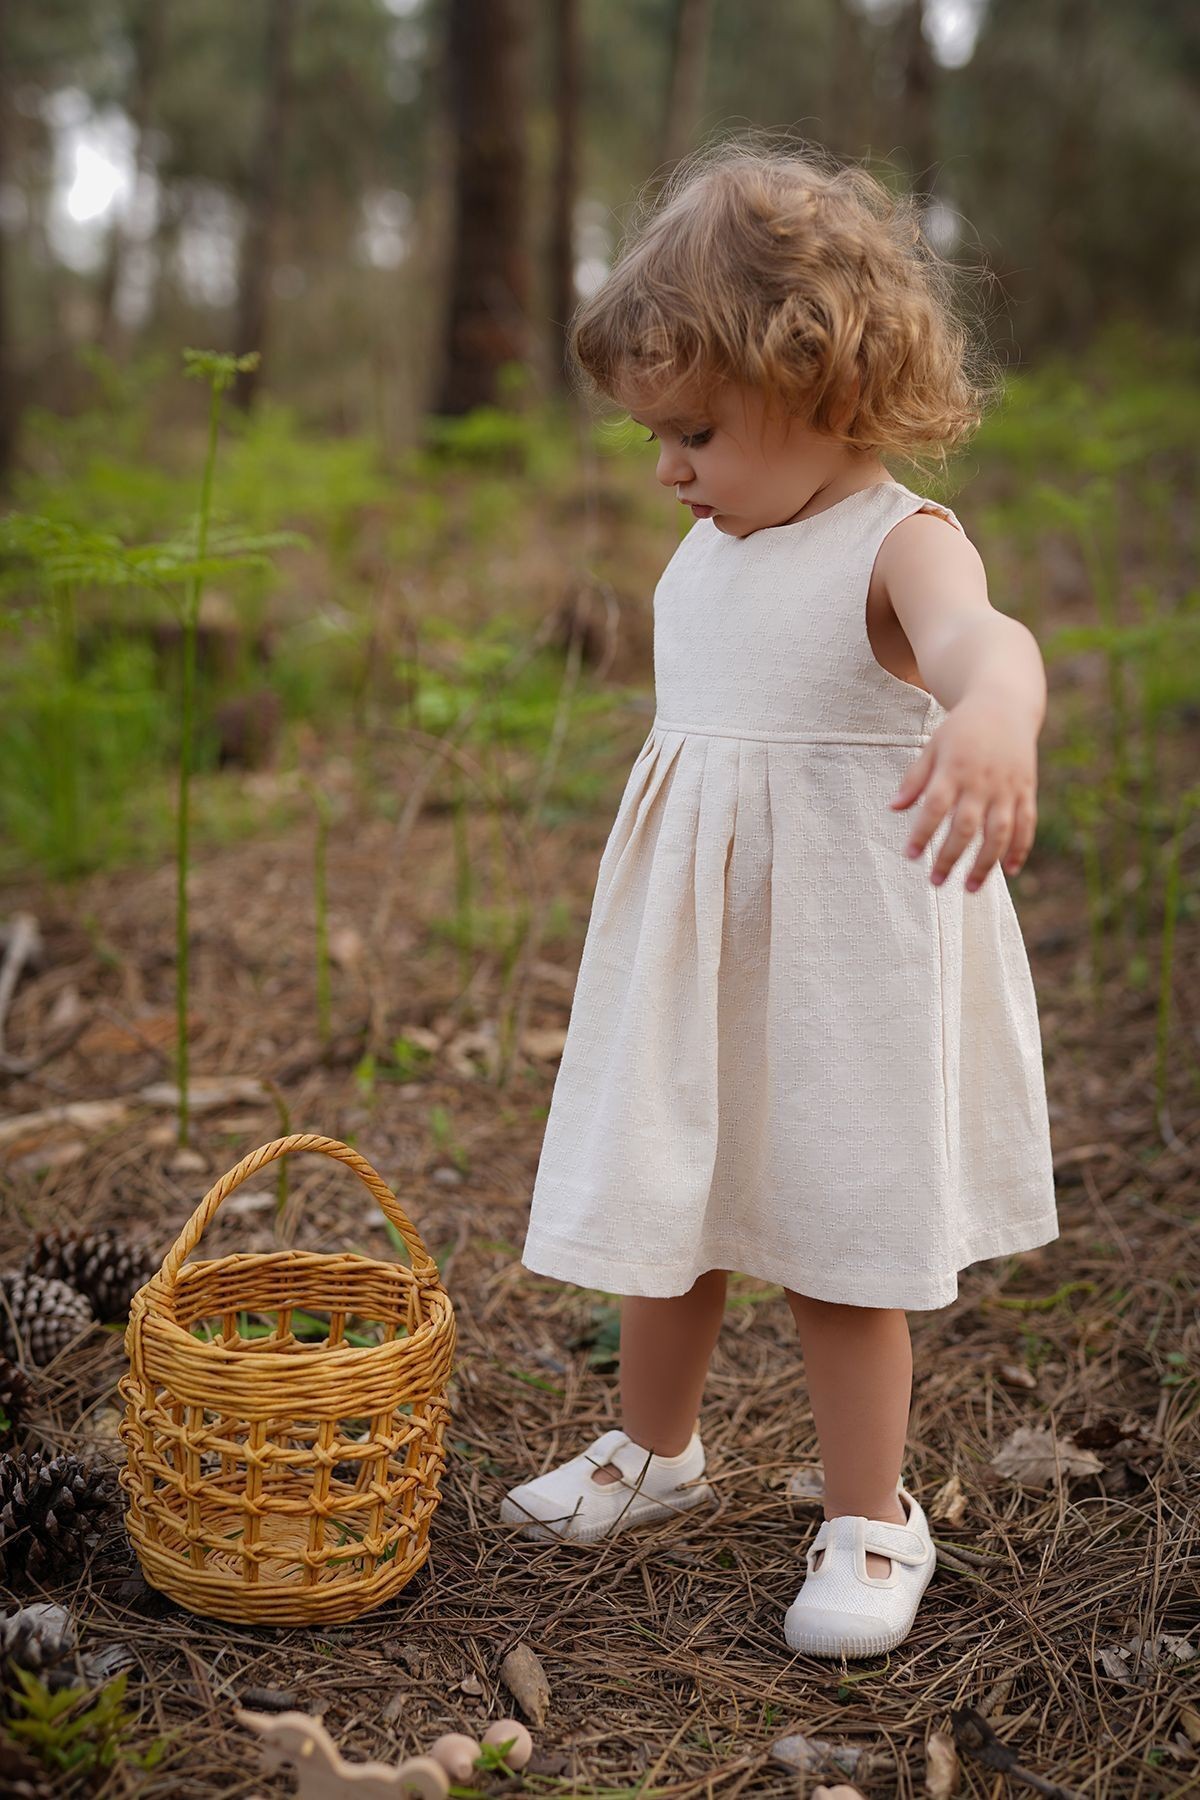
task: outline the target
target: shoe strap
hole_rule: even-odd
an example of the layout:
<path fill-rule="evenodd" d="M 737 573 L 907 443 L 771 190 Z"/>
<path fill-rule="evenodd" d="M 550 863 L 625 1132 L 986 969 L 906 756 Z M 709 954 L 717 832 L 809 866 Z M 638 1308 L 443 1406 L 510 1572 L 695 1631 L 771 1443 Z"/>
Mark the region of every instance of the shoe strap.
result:
<path fill-rule="evenodd" d="M 604 1434 L 589 1448 L 587 1455 L 597 1468 L 610 1463 L 619 1469 L 624 1482 L 631 1486 L 636 1486 L 640 1477 L 645 1483 L 654 1474 L 654 1464 L 645 1450 L 618 1428 Z"/>
<path fill-rule="evenodd" d="M 929 1551 L 928 1541 L 911 1528 L 885 1521 L 879 1521 L 854 1515 L 841 1515 L 831 1520 L 823 1520 L 810 1547 L 810 1555 L 828 1548 L 831 1541 L 852 1541 L 861 1534 L 863 1551 L 883 1555 L 907 1564 L 918 1565 L 926 1561 Z"/>
<path fill-rule="evenodd" d="M 878 1521 L 867 1518 L 864 1525 L 863 1546 L 865 1551 L 887 1556 L 908 1564 L 916 1565 L 925 1562 L 929 1552 L 928 1540 L 910 1528 L 886 1521 Z"/>

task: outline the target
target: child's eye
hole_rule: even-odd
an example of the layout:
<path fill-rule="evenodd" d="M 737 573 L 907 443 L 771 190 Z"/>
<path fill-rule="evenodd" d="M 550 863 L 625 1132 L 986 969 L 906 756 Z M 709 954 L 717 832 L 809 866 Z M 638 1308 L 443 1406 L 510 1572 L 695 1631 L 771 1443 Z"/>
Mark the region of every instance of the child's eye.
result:
<path fill-rule="evenodd" d="M 710 429 L 689 437 L 681 437 L 681 443 L 687 448 L 700 446 L 707 442 L 712 434 Z M 650 432 L 644 441 L 649 442 L 656 441 L 656 433 Z"/>

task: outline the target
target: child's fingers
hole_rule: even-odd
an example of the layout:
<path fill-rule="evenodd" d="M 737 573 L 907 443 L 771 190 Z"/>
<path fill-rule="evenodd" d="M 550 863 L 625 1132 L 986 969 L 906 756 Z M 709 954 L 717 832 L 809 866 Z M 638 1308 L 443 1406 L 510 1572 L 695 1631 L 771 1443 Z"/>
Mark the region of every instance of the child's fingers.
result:
<path fill-rule="evenodd" d="M 935 775 L 928 788 L 920 811 L 914 823 L 906 851 L 911 858 L 921 854 L 929 840 L 956 798 L 956 790 L 948 779 Z"/>
<path fill-rule="evenodd" d="M 922 750 L 905 772 L 899 787 L 889 804 L 901 811 L 914 801 L 923 787 L 932 767 L 934 754 L 931 740 Z"/>
<path fill-rule="evenodd" d="M 984 839 L 974 864 L 968 874 L 965 885 L 968 891 L 974 892 L 981 886 L 989 872 L 1010 842 L 1014 820 L 1014 807 L 998 803 L 989 809 L 985 826 Z"/>
<path fill-rule="evenodd" d="M 951 826 L 940 847 L 931 874 L 931 883 L 939 886 L 946 878 L 953 864 L 979 829 L 983 813 L 982 804 L 972 796 L 964 794 L 956 808 Z"/>
<path fill-rule="evenodd" d="M 1027 858 L 1035 838 L 1037 813 L 1035 801 L 1021 794 L 1017 799 L 1015 808 L 1013 838 L 1004 863 L 1005 871 L 1010 874 L 1017 873 Z"/>

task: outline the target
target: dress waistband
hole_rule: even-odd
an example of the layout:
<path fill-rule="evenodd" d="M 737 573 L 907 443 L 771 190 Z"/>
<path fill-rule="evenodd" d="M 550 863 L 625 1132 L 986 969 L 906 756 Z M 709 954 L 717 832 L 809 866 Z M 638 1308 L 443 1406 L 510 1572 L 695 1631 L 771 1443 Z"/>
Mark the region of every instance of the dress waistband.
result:
<path fill-rule="evenodd" d="M 932 733 L 889 734 L 881 733 L 843 732 L 808 733 L 804 732 L 782 732 L 730 731 L 681 723 L 662 719 L 656 715 L 650 730 L 672 731 L 694 736 L 721 737 L 742 740 L 791 743 L 831 743 L 918 746 L 927 743 Z"/>

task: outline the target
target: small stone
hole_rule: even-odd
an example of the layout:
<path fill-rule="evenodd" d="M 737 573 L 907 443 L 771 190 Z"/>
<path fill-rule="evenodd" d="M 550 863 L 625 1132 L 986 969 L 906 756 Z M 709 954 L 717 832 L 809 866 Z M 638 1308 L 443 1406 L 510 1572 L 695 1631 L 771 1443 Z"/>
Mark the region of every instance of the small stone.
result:
<path fill-rule="evenodd" d="M 209 1166 L 207 1159 L 197 1150 L 186 1146 L 178 1149 L 169 1160 L 167 1166 L 172 1173 L 183 1174 L 199 1173 L 207 1170 Z"/>

